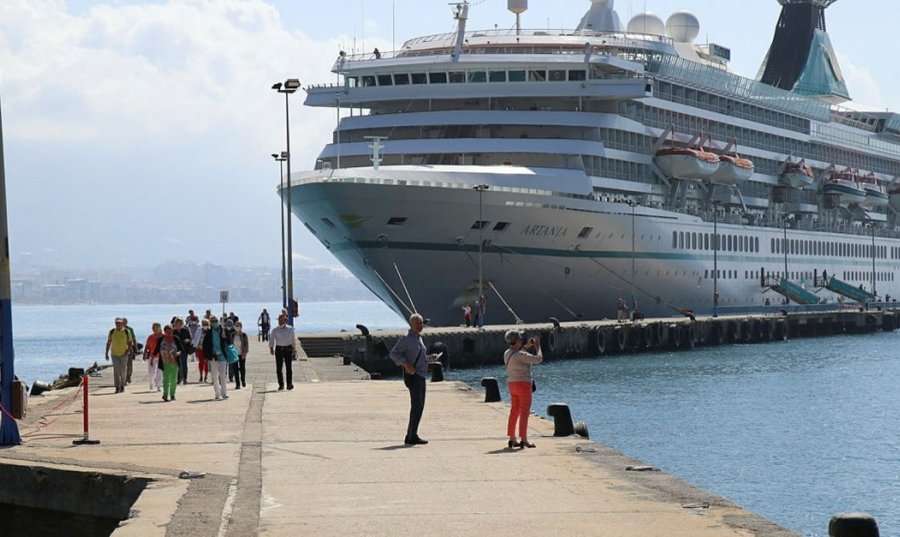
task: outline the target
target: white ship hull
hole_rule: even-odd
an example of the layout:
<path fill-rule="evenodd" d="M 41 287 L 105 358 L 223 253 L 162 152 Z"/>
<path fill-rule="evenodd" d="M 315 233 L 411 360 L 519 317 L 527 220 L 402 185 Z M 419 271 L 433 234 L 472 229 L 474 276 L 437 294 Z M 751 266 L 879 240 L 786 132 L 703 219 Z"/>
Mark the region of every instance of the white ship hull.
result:
<path fill-rule="evenodd" d="M 632 251 L 632 212 L 628 205 L 489 191 L 484 194 L 485 245 L 483 261 L 489 323 L 508 323 L 516 320 L 499 299 L 497 291 L 524 322 L 542 322 L 553 316 L 562 320 L 614 318 L 617 298 L 636 299 L 641 312 L 649 316 L 676 316 L 679 309 L 703 313 L 713 310 L 713 251 L 704 248 L 703 239 L 712 233 L 713 225 L 690 216 L 637 207 L 634 213 L 634 255 Z M 412 308 L 421 312 L 436 325 L 458 325 L 462 320 L 461 307 L 477 298 L 479 232 L 472 227 L 479 214 L 478 194 L 470 189 L 310 181 L 292 188 L 294 212 L 351 272 L 399 315 L 406 316 Z M 719 235 L 735 237 L 732 249 L 723 238 L 723 249 L 718 253 L 720 308 L 739 308 L 781 303 L 782 297 L 762 289 L 758 271 L 777 273 L 784 269 L 784 255 L 772 251 L 773 241 L 783 238 L 783 230 L 718 223 Z M 849 280 L 869 286 L 872 259 L 845 259 L 828 255 L 789 255 L 789 280 L 811 283 L 814 272 L 842 276 L 851 269 L 856 278 Z M 789 239 L 796 240 L 868 243 L 868 237 L 789 231 Z M 878 293 L 897 296 L 900 292 L 897 282 L 879 282 Z M 878 259 L 876 270 L 890 271 L 888 260 Z M 758 238 L 760 251 L 742 251 Z M 886 245 L 900 246 L 900 240 L 878 239 Z M 389 219 L 405 218 L 402 225 L 388 225 Z M 503 231 L 493 230 L 497 222 L 509 223 Z M 837 298 L 825 291 L 822 296 L 833 303 Z"/>

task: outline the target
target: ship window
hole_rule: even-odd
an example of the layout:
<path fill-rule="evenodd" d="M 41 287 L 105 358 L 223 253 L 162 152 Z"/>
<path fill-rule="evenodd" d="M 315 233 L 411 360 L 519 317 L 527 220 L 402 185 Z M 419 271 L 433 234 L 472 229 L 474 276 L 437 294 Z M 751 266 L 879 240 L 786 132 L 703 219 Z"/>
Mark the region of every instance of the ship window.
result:
<path fill-rule="evenodd" d="M 465 72 L 449 72 L 449 83 L 465 83 L 466 79 L 466 75 Z"/>
<path fill-rule="evenodd" d="M 510 223 L 506 222 L 499 222 L 494 226 L 493 230 L 496 231 L 504 231 L 509 227 Z"/>
<path fill-rule="evenodd" d="M 447 84 L 447 74 L 442 72 L 436 73 L 429 73 L 430 84 Z"/>
<path fill-rule="evenodd" d="M 334 223 L 328 218 L 326 217 L 324 217 L 320 220 L 328 226 L 332 228 L 334 228 L 336 227 Z"/>
<path fill-rule="evenodd" d="M 489 71 L 489 82 L 507 82 L 507 75 L 505 71 Z"/>
<path fill-rule="evenodd" d="M 684 249 L 684 232 L 679 232 L 679 249 Z"/>
<path fill-rule="evenodd" d="M 568 73 L 568 79 L 571 81 L 585 81 L 587 73 L 585 70 L 570 70 Z"/>
<path fill-rule="evenodd" d="M 547 80 L 547 75 L 546 71 L 542 70 L 532 70 L 528 72 L 528 77 L 529 81 L 534 82 L 542 82 Z"/>
<path fill-rule="evenodd" d="M 678 233 L 677 231 L 673 231 L 672 239 L 672 247 L 673 249 L 678 247 Z"/>
<path fill-rule="evenodd" d="M 468 73 L 468 82 L 473 83 L 483 83 L 487 81 L 487 77 L 486 72 L 480 71 L 474 71 Z"/>
<path fill-rule="evenodd" d="M 409 74 L 394 74 L 394 85 L 409 85 L 410 81 Z"/>
<path fill-rule="evenodd" d="M 691 233 L 691 249 L 697 249 L 697 233 Z"/>
<path fill-rule="evenodd" d="M 346 82 L 348 87 L 353 88 L 357 87 L 358 85 L 358 77 L 346 77 Z"/>
<path fill-rule="evenodd" d="M 378 85 L 381 86 L 392 86 L 393 84 L 392 76 L 390 75 L 378 75 Z"/>
<path fill-rule="evenodd" d="M 363 88 L 364 87 L 372 87 L 376 85 L 376 80 L 374 76 L 362 76 L 361 79 Z"/>
<path fill-rule="evenodd" d="M 408 218 L 406 217 L 393 217 L 391 218 L 390 218 L 387 224 L 393 226 L 401 226 L 403 225 L 407 222 Z"/>
<path fill-rule="evenodd" d="M 567 74 L 565 70 L 550 70 L 549 73 L 549 80 L 555 82 L 566 81 Z"/>
<path fill-rule="evenodd" d="M 427 84 L 427 77 L 425 73 L 412 73 L 411 76 L 412 84 L 417 85 L 422 85 Z"/>
<path fill-rule="evenodd" d="M 587 238 L 591 235 L 593 231 L 593 227 L 584 227 L 578 235 L 579 236 L 577 237 L 582 239 Z"/>
<path fill-rule="evenodd" d="M 490 222 L 481 220 L 482 221 L 475 221 L 471 228 L 471 229 L 476 230 L 484 229 L 488 224 Z"/>
<path fill-rule="evenodd" d="M 509 71 L 508 76 L 509 74 L 509 82 L 522 82 L 526 81 L 526 71 Z"/>

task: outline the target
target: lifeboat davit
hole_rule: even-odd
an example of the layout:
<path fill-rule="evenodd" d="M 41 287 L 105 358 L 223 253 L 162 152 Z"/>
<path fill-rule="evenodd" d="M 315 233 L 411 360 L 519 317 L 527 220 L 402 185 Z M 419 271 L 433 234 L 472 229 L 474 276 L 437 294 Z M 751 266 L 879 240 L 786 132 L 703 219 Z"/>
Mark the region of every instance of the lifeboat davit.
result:
<path fill-rule="evenodd" d="M 669 177 L 677 179 L 700 181 L 707 179 L 713 176 L 720 166 L 720 159 L 718 155 L 700 149 L 684 148 L 673 148 L 661 148 L 656 154 L 654 159 L 658 167 Z"/>
<path fill-rule="evenodd" d="M 710 181 L 717 184 L 728 185 L 734 185 L 740 181 L 746 181 L 753 175 L 755 168 L 754 164 L 750 159 L 743 158 L 738 155 L 719 155 L 720 164 L 715 173 L 711 176 Z"/>
<path fill-rule="evenodd" d="M 815 181 L 815 177 L 812 168 L 805 163 L 804 160 L 799 162 L 787 162 L 784 167 L 780 179 L 781 184 L 796 189 L 804 189 L 812 186 Z"/>
<path fill-rule="evenodd" d="M 864 204 L 868 208 L 885 207 L 890 203 L 890 198 L 885 188 L 878 183 L 877 177 L 872 173 L 859 179 L 859 183 L 865 192 L 866 196 Z"/>
<path fill-rule="evenodd" d="M 866 200 L 866 192 L 859 183 L 855 174 L 848 170 L 847 171 L 834 173 L 825 183 L 823 187 L 823 192 L 827 195 L 833 195 L 838 197 L 840 204 L 844 206 L 855 205 L 863 205 Z"/>

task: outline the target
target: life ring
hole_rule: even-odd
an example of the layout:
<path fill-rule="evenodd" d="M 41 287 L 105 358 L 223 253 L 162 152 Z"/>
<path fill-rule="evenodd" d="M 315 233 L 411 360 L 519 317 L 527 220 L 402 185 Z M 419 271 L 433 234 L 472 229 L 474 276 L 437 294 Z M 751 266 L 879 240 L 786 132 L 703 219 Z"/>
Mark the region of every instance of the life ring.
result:
<path fill-rule="evenodd" d="M 601 328 L 596 328 L 593 335 L 593 340 L 594 350 L 598 356 L 602 356 L 607 354 L 607 346 L 606 331 Z"/>

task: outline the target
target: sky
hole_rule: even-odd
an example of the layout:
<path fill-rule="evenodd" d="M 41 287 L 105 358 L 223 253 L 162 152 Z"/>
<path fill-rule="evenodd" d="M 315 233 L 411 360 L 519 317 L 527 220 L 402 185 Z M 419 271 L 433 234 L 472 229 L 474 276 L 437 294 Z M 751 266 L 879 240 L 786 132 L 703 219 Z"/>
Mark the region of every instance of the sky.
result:
<path fill-rule="evenodd" d="M 447 0 L 232 0 L 66 0 L 1 0 L 0 5 L 0 79 L 13 271 L 18 264 L 81 268 L 136 266 L 181 259 L 245 266 L 279 265 L 278 167 L 269 154 L 284 150 L 284 99 L 270 89 L 273 82 L 296 76 L 306 85 L 334 81 L 331 66 L 338 50 L 389 50 L 409 37 L 450 31 L 455 27 Z M 829 30 L 852 95 L 865 108 L 900 110 L 900 69 L 896 69 L 896 0 L 842 0 L 828 10 Z M 701 19 L 701 38 L 732 48 L 734 72 L 754 77 L 770 43 L 780 8 L 775 0 L 618 0 L 615 5 L 623 21 L 646 9 L 665 18 L 677 10 L 691 10 Z M 311 168 L 334 128 L 334 110 L 302 108 L 302 93 L 291 101 L 294 171 Z M 588 0 L 532 0 L 522 22 L 525 28 L 574 28 L 589 5 Z M 474 0 L 469 28 L 509 28 L 515 23 L 503 0 Z M 294 257 L 301 263 L 336 265 L 336 260 L 294 219 Z"/>

